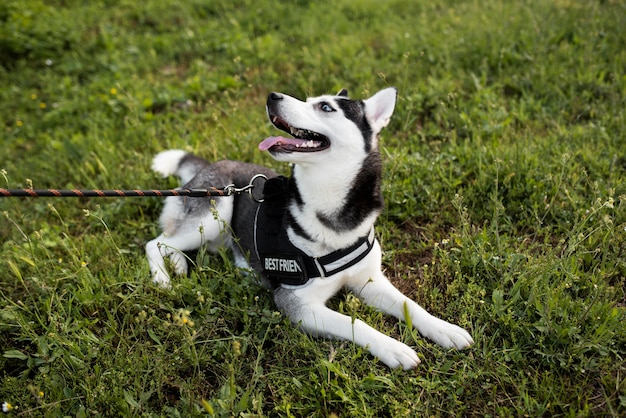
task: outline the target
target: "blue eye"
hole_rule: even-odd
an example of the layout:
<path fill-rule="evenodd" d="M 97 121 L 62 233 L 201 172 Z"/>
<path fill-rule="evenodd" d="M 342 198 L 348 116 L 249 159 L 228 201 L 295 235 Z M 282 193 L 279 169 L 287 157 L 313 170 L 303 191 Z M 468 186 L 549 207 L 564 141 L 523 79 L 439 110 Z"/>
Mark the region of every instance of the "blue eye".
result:
<path fill-rule="evenodd" d="M 326 102 L 321 102 L 318 106 L 319 109 L 324 112 L 331 112 L 336 111 Z"/>

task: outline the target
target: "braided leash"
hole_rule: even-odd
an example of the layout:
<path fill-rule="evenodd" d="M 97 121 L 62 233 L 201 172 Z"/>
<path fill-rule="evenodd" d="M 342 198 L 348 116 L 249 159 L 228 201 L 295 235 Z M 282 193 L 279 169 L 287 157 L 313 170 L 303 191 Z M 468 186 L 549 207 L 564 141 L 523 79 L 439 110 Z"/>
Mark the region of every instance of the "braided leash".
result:
<path fill-rule="evenodd" d="M 155 196 L 159 197 L 176 196 L 204 197 L 213 196 L 227 196 L 233 194 L 226 188 L 220 189 L 216 188 L 206 189 L 199 189 L 141 190 L 97 190 L 99 189 L 87 190 L 69 189 L 65 190 L 51 189 L 8 189 L 0 188 L 0 197 L 150 197 Z"/>
<path fill-rule="evenodd" d="M 103 190 L 93 189 L 89 190 L 69 189 L 64 190 L 52 189 L 10 189 L 0 188 L 0 197 L 152 197 L 185 196 L 192 197 L 229 196 L 246 192 L 250 194 L 255 201 L 262 202 L 262 200 L 253 195 L 254 181 L 259 178 L 267 180 L 267 177 L 261 174 L 257 174 L 251 179 L 249 184 L 238 189 L 234 184 L 228 185 L 222 188 L 211 187 L 207 189 L 195 188 L 159 190 L 150 189 L 146 190 Z"/>

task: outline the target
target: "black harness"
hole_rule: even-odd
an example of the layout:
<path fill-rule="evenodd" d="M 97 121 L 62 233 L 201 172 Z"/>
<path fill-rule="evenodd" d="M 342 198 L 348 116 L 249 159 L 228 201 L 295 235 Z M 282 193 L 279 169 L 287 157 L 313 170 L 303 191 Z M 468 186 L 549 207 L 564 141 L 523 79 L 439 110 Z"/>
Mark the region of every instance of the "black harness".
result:
<path fill-rule="evenodd" d="M 321 257 L 312 257 L 307 254 L 292 244 L 287 235 L 287 229 L 283 223 L 287 209 L 286 191 L 288 187 L 289 179 L 282 176 L 267 180 L 264 187 L 264 200 L 258 207 L 255 219 L 254 241 L 256 251 L 261 263 L 263 277 L 270 281 L 274 288 L 284 285 L 298 286 L 306 284 L 309 279 L 327 277 L 344 270 L 356 264 L 369 254 L 375 242 L 374 229 L 367 235 L 360 238 L 350 247 L 332 252 Z"/>

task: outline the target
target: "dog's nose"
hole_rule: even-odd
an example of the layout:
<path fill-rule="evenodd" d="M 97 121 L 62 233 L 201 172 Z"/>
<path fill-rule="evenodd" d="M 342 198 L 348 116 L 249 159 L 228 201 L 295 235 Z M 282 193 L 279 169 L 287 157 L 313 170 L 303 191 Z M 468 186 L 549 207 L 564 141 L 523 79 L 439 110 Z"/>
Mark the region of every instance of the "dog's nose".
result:
<path fill-rule="evenodd" d="M 282 100 L 283 99 L 283 95 L 281 93 L 273 92 L 269 94 L 268 101 L 269 102 Z"/>

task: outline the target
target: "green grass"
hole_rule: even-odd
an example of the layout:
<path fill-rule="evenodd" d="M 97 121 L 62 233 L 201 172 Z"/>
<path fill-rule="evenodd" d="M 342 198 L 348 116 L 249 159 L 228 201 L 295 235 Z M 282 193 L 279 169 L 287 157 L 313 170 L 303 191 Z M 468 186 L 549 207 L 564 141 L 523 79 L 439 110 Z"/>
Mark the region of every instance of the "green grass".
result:
<path fill-rule="evenodd" d="M 237 271 L 226 254 L 198 254 L 196 269 L 166 292 L 151 283 L 142 245 L 156 235 L 161 199 L 0 199 L 0 401 L 13 405 L 12 415 L 35 416 L 485 416 L 626 416 L 626 37 L 626 8 L 622 1 L 388 1 L 280 2 L 234 1 L 5 1 L 0 6 L 0 116 L 2 139 L 0 187 L 71 188 L 162 188 L 176 185 L 149 171 L 152 155 L 169 147 L 184 148 L 211 159 L 236 158 L 286 169 L 255 148 L 273 130 L 264 115 L 264 100 L 272 90 L 302 97 L 348 89 L 353 97 L 363 97 L 391 84 L 400 89 L 396 111 L 381 140 L 384 160 L 386 209 L 378 224 L 378 235 L 385 250 L 384 267 L 396 285 L 435 314 L 469 329 L 477 344 L 465 352 L 444 351 L 401 324 L 362 305 L 348 292 L 335 297 L 332 306 L 414 346 L 423 362 L 416 371 L 389 370 L 364 350 L 349 343 L 314 339 L 298 332 L 276 313 L 269 293 Z"/>

